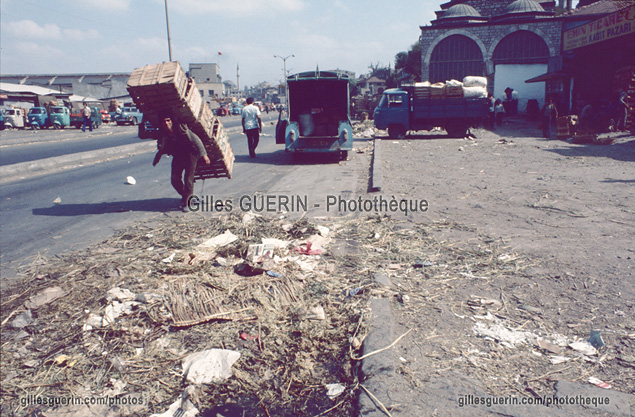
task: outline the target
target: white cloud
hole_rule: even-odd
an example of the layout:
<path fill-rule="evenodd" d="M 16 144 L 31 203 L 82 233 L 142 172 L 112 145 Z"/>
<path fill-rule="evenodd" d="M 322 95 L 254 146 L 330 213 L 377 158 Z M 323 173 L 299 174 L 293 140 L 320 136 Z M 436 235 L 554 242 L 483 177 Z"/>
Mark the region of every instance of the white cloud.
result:
<path fill-rule="evenodd" d="M 93 29 L 84 31 L 76 29 L 63 29 L 55 24 L 48 24 L 40 25 L 30 20 L 23 20 L 5 23 L 5 27 L 7 34 L 19 39 L 42 40 L 92 40 L 100 37 L 99 32 Z"/>
<path fill-rule="evenodd" d="M 21 20 L 6 23 L 4 27 L 8 34 L 23 39 L 60 39 L 62 35 L 61 29 L 56 24 L 47 24 L 41 26 L 30 20 Z"/>
<path fill-rule="evenodd" d="M 109 12 L 116 12 L 125 11 L 129 9 L 130 4 L 132 0 L 106 0 L 108 1 L 100 0 L 69 0 L 69 7 L 76 7 L 78 6 L 86 9 L 95 10 L 99 10 Z"/>
<path fill-rule="evenodd" d="M 274 13 L 281 12 L 295 12 L 303 10 L 306 7 L 305 0 L 270 0 L 266 1 L 260 0 L 208 0 L 204 1 L 196 0 L 170 0 L 168 4 L 169 11 L 173 11 L 186 15 L 191 15 L 205 13 L 227 13 L 242 16 Z"/>

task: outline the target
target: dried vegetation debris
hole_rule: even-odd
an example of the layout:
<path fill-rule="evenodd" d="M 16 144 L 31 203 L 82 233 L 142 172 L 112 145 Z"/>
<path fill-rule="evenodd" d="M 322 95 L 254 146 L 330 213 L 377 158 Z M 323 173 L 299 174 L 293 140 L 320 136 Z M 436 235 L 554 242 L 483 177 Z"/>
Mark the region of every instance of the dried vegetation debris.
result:
<path fill-rule="evenodd" d="M 363 331 L 369 291 L 350 296 L 349 289 L 374 287 L 370 270 L 352 254 L 341 258 L 329 252 L 329 242 L 361 221 L 342 218 L 336 223 L 322 224 L 305 220 L 264 217 L 250 214 L 236 215 L 171 217 L 133 226 L 86 250 L 52 259 L 39 259 L 24 270 L 21 284 L 2 293 L 2 415 L 25 415 L 34 410 L 46 410 L 53 415 L 49 407 L 40 405 L 20 406 L 23 397 L 64 397 L 80 393 L 93 396 L 128 395 L 144 397 L 144 406 L 119 408 L 120 415 L 146 415 L 165 412 L 187 390 L 189 383 L 183 379 L 182 362 L 187 355 L 209 349 L 225 349 L 240 352 L 240 359 L 232 366 L 234 376 L 226 381 L 197 387 L 198 394 L 189 397 L 200 411 L 233 403 L 251 415 L 316 415 L 335 406 L 334 414 L 349 415 L 355 406 L 356 373 L 350 356 L 360 347 L 351 348 L 350 339 Z M 250 246 L 266 241 L 275 248 L 273 258 L 261 263 L 250 262 L 246 257 Z M 342 384 L 346 389 L 336 396 L 332 394 L 332 384 Z M 221 245 L 209 244 L 216 237 Z M 227 240 L 228 233 L 237 238 Z"/>
<path fill-rule="evenodd" d="M 379 216 L 312 220 L 263 217 L 248 213 L 210 216 L 192 214 L 138 224 L 89 249 L 56 259 L 35 261 L 25 272 L 22 285 L 2 294 L 2 415 L 24 415 L 39 408 L 54 416 L 49 407 L 19 405 L 24 396 L 58 397 L 79 394 L 97 396 L 137 396 L 144 404 L 117 408 L 117 414 L 137 416 L 164 413 L 179 402 L 185 412 L 237 409 L 251 415 L 354 416 L 357 396 L 364 387 L 356 377 L 362 345 L 366 335 L 369 297 L 391 297 L 403 326 L 411 329 L 394 342 L 400 362 L 399 371 L 415 389 L 452 369 L 480 381 L 491 395 L 539 395 L 551 393 L 554 377 L 576 381 L 595 377 L 623 392 L 633 392 L 633 322 L 616 332 L 604 334 L 606 346 L 598 348 L 595 355 L 578 351 L 571 344 L 585 342 L 590 322 L 575 322 L 572 314 L 567 326 L 557 319 L 559 305 L 547 306 L 540 302 L 550 278 L 531 275 L 536 262 L 482 236 L 475 245 L 461 245 L 436 238 L 436 233 L 449 230 L 475 235 L 477 230 L 451 222 L 412 223 Z M 231 368 L 233 376 L 223 381 L 195 386 L 184 378 L 183 361 L 189 354 L 220 348 L 241 354 Z M 251 245 L 265 243 L 275 246 L 273 257 L 260 264 L 246 259 Z M 379 286 L 373 277 L 378 271 L 389 275 L 394 286 Z M 424 363 L 411 362 L 412 350 L 423 353 Z"/>

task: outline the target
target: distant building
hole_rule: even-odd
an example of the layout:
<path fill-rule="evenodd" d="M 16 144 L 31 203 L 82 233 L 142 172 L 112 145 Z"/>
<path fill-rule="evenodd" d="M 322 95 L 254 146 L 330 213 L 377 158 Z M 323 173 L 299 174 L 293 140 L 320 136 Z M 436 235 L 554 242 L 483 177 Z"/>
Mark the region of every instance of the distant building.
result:
<path fill-rule="evenodd" d="M 191 63 L 189 66 L 189 76 L 194 79 L 204 101 L 208 102 L 214 99 L 225 97 L 225 87 L 223 83 L 218 64 L 212 63 Z"/>
<path fill-rule="evenodd" d="M 103 100 L 114 98 L 119 99 L 123 101 L 130 98 L 126 88 L 130 73 L 98 73 L 94 74 L 4 74 L 0 75 L 0 82 L 13 84 L 37 86 L 43 87 L 57 91 L 62 94 L 74 95 L 93 97 Z"/>
<path fill-rule="evenodd" d="M 372 96 L 378 94 L 382 94 L 386 87 L 386 81 L 374 76 L 368 78 L 360 80 L 357 83 L 358 88 L 361 95 L 368 95 Z"/>
<path fill-rule="evenodd" d="M 556 17 L 555 1 L 520 0 L 453 0 L 440 6 L 441 10 L 436 12 L 438 18 L 432 21 L 430 26 L 421 26 L 422 66 L 421 79 L 433 82 L 444 82 L 451 79 L 461 80 L 467 75 L 488 77 L 488 90 L 496 97 L 502 97 L 507 86 L 515 89 L 520 95 L 519 111 L 524 111 L 529 99 L 537 100 L 541 106 L 545 98 L 545 90 L 542 84 L 526 84 L 525 80 L 559 69 L 562 63 L 560 58 L 562 26 L 562 19 Z M 570 2 L 566 5 L 560 0 L 560 7 L 570 7 Z"/>

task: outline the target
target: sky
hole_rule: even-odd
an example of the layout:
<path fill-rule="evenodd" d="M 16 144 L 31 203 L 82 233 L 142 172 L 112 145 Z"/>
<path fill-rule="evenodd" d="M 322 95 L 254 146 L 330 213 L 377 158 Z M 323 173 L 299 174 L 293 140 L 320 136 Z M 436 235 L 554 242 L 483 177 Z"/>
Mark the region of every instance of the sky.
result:
<path fill-rule="evenodd" d="M 418 41 L 421 26 L 430 24 L 444 0 L 400 0 L 396 2 L 379 0 L 167 0 L 172 56 L 187 71 L 190 63 L 218 63 L 223 80 L 237 83 L 236 68 L 240 67 L 240 87 L 252 86 L 262 82 L 277 83 L 283 79 L 283 59 L 274 56 L 289 57 L 286 61 L 287 72 L 291 74 L 316 69 L 327 70 L 338 69 L 352 71 L 358 76 L 369 72 L 369 65 L 394 66 L 395 54 L 407 50 Z M 167 33 L 165 0 L 0 0 L 0 74 L 65 74 L 131 72 L 136 68 L 170 60 Z"/>

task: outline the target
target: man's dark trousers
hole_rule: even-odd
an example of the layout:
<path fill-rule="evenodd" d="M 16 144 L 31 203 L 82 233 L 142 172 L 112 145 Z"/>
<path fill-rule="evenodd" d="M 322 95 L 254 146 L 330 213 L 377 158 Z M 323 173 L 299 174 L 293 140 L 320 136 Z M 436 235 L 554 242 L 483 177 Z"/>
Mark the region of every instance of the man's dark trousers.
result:
<path fill-rule="evenodd" d="M 187 204 L 187 200 L 193 194 L 194 182 L 194 177 L 198 159 L 196 155 L 189 153 L 184 153 L 182 154 L 176 154 L 173 156 L 171 173 L 171 183 L 175 190 L 182 196 L 181 203 L 183 205 Z"/>
<path fill-rule="evenodd" d="M 245 133 L 247 137 L 248 141 L 249 153 L 252 158 L 256 156 L 255 151 L 256 147 L 258 146 L 259 140 L 259 130 L 260 129 L 257 128 L 253 129 L 249 129 L 245 130 Z"/>

